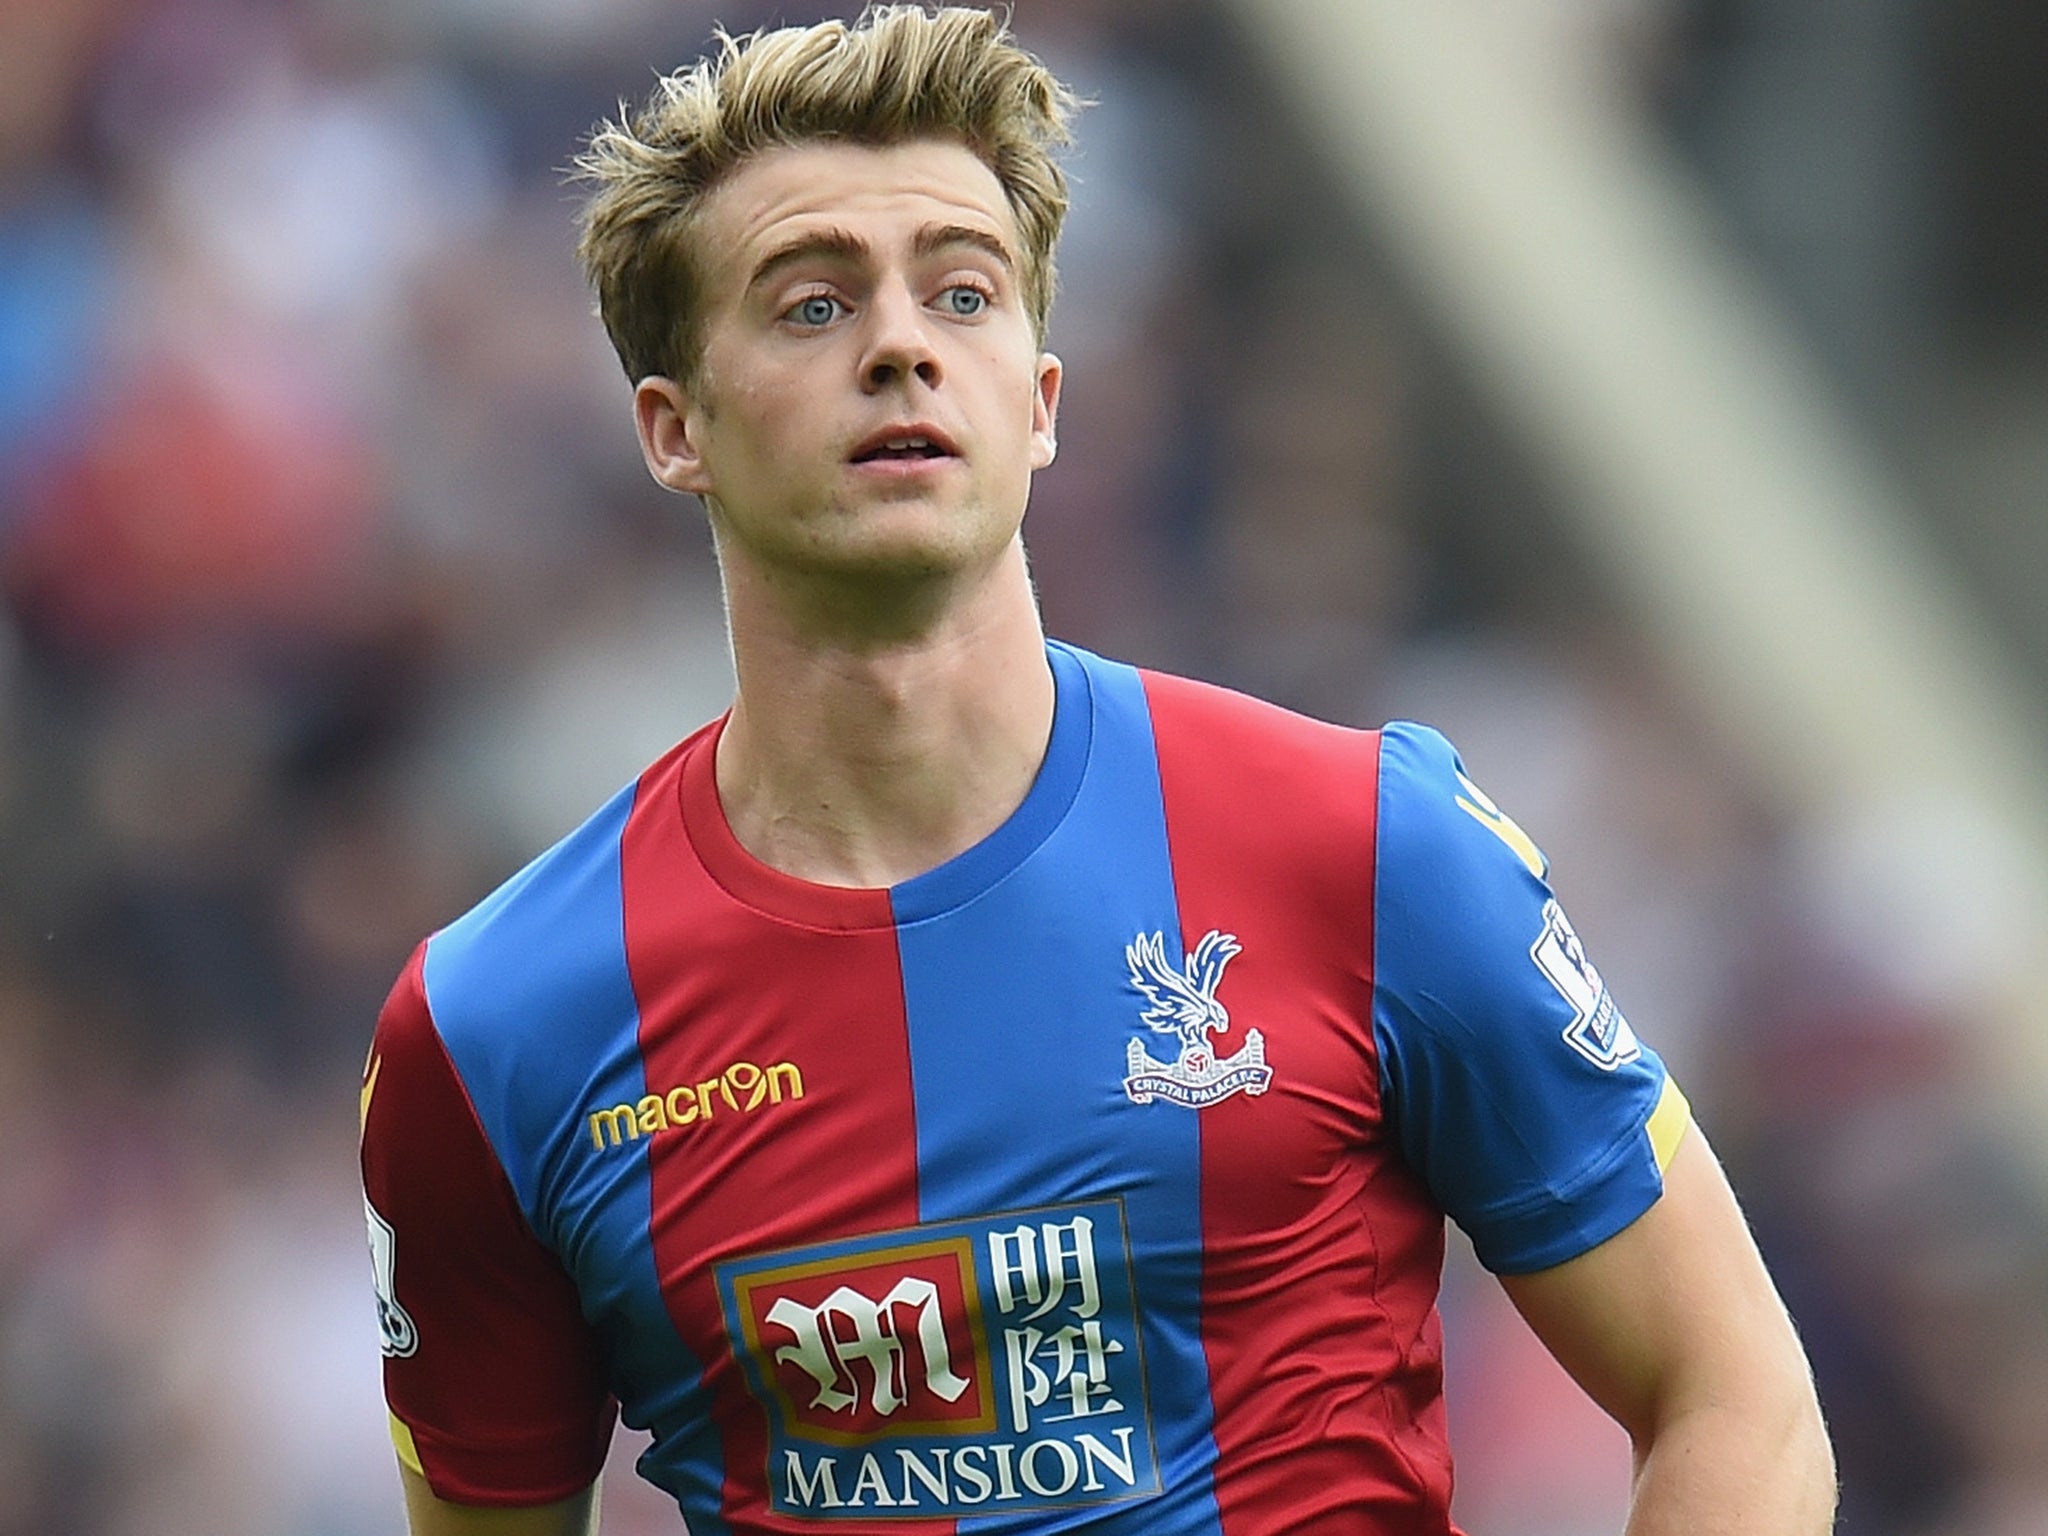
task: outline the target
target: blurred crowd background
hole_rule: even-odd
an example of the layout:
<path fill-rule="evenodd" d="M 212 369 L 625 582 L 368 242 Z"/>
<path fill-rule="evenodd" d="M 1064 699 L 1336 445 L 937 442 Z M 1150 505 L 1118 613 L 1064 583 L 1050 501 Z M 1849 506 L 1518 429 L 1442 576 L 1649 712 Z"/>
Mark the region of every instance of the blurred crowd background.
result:
<path fill-rule="evenodd" d="M 816 19 L 833 6 L 709 0 L 10 0 L 0 7 L 0 1532 L 7 1536 L 375 1536 L 400 1530 L 354 1161 L 355 1087 L 374 1012 L 406 954 L 728 698 L 716 578 L 698 510 L 646 482 L 620 377 L 572 262 L 574 197 L 561 172 L 589 127 L 727 27 Z M 1984 1073 L 1954 979 L 1983 960 L 1954 922 L 1872 882 L 1858 846 L 1803 822 L 1690 703 L 1512 435 L 1490 413 L 1329 173 L 1244 31 L 1257 8 L 1181 0 L 1017 0 L 1019 35 L 1088 95 L 1053 344 L 1069 365 L 1060 462 L 1040 478 L 1026 530 L 1050 628 L 1097 650 L 1238 685 L 1339 721 L 1430 720 L 1551 855 L 1558 889 L 1638 1030 L 1666 1053 L 1728 1163 L 1812 1351 L 1842 1461 L 1846 1536 L 2036 1536 L 2048 1527 L 2048 1220 L 2043 1188 L 1977 1113 Z M 1975 595 L 1996 641 L 2040 682 L 2048 452 L 2048 13 L 2021 0 L 1589 0 L 1548 8 L 1696 183 Z M 1476 1536 L 1592 1536 L 1620 1529 L 1628 1454 L 1460 1254 L 1445 1282 L 1462 1521 Z M 679 1528 L 631 1475 L 623 1438 L 607 1498 L 609 1536 Z"/>

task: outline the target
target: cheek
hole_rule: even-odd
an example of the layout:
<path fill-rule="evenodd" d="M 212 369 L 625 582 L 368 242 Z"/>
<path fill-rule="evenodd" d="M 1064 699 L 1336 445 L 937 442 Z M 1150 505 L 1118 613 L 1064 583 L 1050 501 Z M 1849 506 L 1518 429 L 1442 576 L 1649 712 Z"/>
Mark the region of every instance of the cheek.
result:
<path fill-rule="evenodd" d="M 1021 367 L 1016 357 L 1005 351 L 982 360 L 984 376 L 993 382 L 988 395 L 1007 433 L 1028 432 L 1035 418 L 1036 388 L 1036 368 Z"/>
<path fill-rule="evenodd" d="M 800 449 L 806 423 L 815 420 L 815 411 L 807 412 L 786 388 L 779 387 L 774 381 L 754 380 L 728 391 L 722 404 L 721 434 L 728 460 L 753 471 L 773 469 L 786 474 L 801 461 Z"/>

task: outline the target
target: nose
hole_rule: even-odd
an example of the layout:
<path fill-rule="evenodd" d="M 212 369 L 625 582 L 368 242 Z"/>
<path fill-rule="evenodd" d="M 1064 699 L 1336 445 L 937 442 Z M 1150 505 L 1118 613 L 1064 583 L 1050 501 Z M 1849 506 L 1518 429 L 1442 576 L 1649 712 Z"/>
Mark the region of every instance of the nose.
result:
<path fill-rule="evenodd" d="M 892 284 L 885 286 L 870 302 L 868 344 L 861 359 L 862 386 L 871 393 L 905 383 L 913 377 L 930 389 L 941 383 L 942 369 L 930 330 L 931 318 L 910 289 Z"/>

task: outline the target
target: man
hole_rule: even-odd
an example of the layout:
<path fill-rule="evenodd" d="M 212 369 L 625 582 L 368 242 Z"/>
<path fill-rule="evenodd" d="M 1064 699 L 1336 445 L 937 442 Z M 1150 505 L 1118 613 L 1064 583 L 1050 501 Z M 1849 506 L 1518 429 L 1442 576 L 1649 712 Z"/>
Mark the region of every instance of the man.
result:
<path fill-rule="evenodd" d="M 1426 729 L 1351 732 L 1044 640 L 1018 534 L 1033 471 L 1052 461 L 1061 365 L 1042 350 L 1065 187 L 1054 161 L 1071 98 L 981 12 L 885 7 L 859 23 L 763 34 L 665 82 L 646 111 L 593 140 L 583 255 L 629 378 L 646 464 L 662 485 L 703 498 L 721 559 L 739 687 L 732 711 L 663 758 L 586 825 L 416 954 L 382 1014 L 364 1088 L 364 1164 L 392 1418 L 415 1533 L 585 1533 L 616 1407 L 653 1437 L 640 1471 L 676 1497 L 692 1531 L 931 1530 L 999 1515 L 1016 1531 L 1439 1533 L 1452 1529 L 1436 1295 L 1446 1212 L 1460 1221 L 1548 1346 L 1636 1442 L 1635 1532 L 1809 1533 L 1828 1526 L 1833 1473 L 1801 1350 L 1686 1103 L 1616 1009 L 1546 885 L 1543 857 Z"/>

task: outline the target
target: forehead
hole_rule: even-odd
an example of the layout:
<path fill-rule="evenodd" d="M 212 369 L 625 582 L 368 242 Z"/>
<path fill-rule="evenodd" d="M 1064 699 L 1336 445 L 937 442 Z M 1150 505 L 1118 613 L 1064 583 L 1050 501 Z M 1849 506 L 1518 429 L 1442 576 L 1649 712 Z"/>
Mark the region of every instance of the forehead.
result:
<path fill-rule="evenodd" d="M 934 223 L 985 229 L 1014 254 L 1018 245 L 1014 219 L 1000 181 L 985 163 L 965 146 L 940 139 L 877 147 L 831 143 L 778 147 L 752 157 L 706 196 L 698 222 L 699 253 L 716 289 L 743 281 L 761 256 L 810 230 L 846 229 L 863 235 L 879 248 Z"/>

